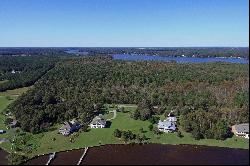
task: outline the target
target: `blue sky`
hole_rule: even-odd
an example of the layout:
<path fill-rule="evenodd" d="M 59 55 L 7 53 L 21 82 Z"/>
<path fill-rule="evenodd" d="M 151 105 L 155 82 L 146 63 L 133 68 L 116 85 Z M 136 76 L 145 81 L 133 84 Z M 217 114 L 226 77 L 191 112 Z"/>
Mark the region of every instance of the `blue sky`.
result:
<path fill-rule="evenodd" d="M 161 47 L 182 46 L 249 46 L 249 4 L 248 0 L 0 0 L 0 47 L 13 46 L 55 46 L 102 47 L 115 47 L 132 46 L 137 47 L 146 46 L 150 47 L 157 46 Z"/>

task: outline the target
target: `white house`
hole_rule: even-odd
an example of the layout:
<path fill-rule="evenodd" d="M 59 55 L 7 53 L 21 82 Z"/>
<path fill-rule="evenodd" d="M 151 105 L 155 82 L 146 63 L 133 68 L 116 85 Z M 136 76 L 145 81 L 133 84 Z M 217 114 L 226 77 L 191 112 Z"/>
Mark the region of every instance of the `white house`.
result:
<path fill-rule="evenodd" d="M 69 121 L 71 122 L 65 122 L 63 126 L 60 128 L 58 132 L 65 136 L 67 136 L 74 132 L 79 130 L 81 127 L 81 126 L 78 122 L 74 121 Z"/>
<path fill-rule="evenodd" d="M 176 131 L 176 126 L 177 118 L 174 116 L 172 114 L 173 111 L 171 111 L 166 119 L 162 121 L 160 120 L 159 119 L 158 125 L 158 129 L 161 131 L 165 132 L 169 133 L 167 132 L 172 132 Z"/>
<path fill-rule="evenodd" d="M 172 132 L 176 131 L 176 126 L 174 122 L 170 122 L 170 121 L 165 120 L 163 121 L 159 121 L 158 124 L 158 129 L 161 131 L 166 132 L 169 133 L 167 132 Z"/>
<path fill-rule="evenodd" d="M 173 122 L 177 122 L 177 118 L 175 117 L 167 117 L 167 121 Z"/>
<path fill-rule="evenodd" d="M 172 132 L 176 131 L 176 127 L 175 122 L 173 122 L 166 120 L 163 121 L 159 120 L 158 125 L 158 129 L 161 131 L 165 132 L 169 133 L 167 132 Z"/>
<path fill-rule="evenodd" d="M 232 132 L 237 136 L 243 137 L 249 139 L 249 123 L 242 123 L 244 124 L 240 124 L 232 126 Z"/>
<path fill-rule="evenodd" d="M 0 130 L 0 134 L 4 134 L 6 131 L 4 130 Z"/>
<path fill-rule="evenodd" d="M 12 69 L 11 73 L 14 74 L 16 73 L 14 69 Z"/>
<path fill-rule="evenodd" d="M 106 119 L 102 116 L 104 115 L 99 114 L 99 116 L 96 116 L 92 121 L 90 124 L 90 127 L 93 128 L 105 128 L 106 124 Z"/>

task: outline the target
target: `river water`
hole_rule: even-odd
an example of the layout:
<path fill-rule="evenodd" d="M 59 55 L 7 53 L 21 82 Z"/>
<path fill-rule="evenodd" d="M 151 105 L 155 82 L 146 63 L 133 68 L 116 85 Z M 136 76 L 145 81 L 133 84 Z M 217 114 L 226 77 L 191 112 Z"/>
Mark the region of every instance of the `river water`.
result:
<path fill-rule="evenodd" d="M 226 57 L 228 58 L 222 57 L 209 57 L 205 58 L 193 57 L 180 57 L 164 56 L 160 56 L 144 55 L 140 55 L 132 54 L 134 55 L 126 54 L 116 54 L 112 56 L 116 60 L 120 60 L 139 61 L 160 61 L 167 62 L 174 61 L 178 63 L 198 63 L 217 62 L 224 62 L 233 63 L 248 64 L 249 62 L 249 60 L 242 58 Z"/>
<path fill-rule="evenodd" d="M 130 165 L 193 165 L 230 165 L 249 165 L 249 150 L 239 149 L 224 148 L 204 146 L 184 145 L 168 145 L 152 144 L 140 145 L 136 144 L 134 145 L 107 145 L 98 147 L 90 148 L 89 149 L 84 159 L 83 160 L 82 165 L 123 165 L 121 164 Z M 50 165 L 76 165 L 84 149 L 80 150 L 76 150 L 67 152 L 61 152 L 56 154 L 56 158 L 52 161 Z M 43 156 L 30 160 L 25 164 L 32 165 L 38 165 L 45 164 L 49 156 Z"/>
<path fill-rule="evenodd" d="M 8 153 L 0 149 L 0 165 L 7 165 L 8 163 L 7 157 Z"/>
<path fill-rule="evenodd" d="M 208 57 L 204 58 L 194 57 L 186 57 L 181 56 L 177 57 L 171 56 L 161 56 L 147 55 L 129 54 L 116 54 L 112 55 L 113 59 L 118 60 L 140 61 L 160 61 L 167 62 L 174 61 L 178 63 L 198 63 L 217 62 L 226 62 L 233 63 L 248 64 L 249 62 L 249 60 L 244 58 L 238 57 Z M 66 53 L 78 55 L 87 55 L 90 53 L 86 52 L 81 52 L 80 50 L 76 49 L 70 49 L 65 51 Z"/>

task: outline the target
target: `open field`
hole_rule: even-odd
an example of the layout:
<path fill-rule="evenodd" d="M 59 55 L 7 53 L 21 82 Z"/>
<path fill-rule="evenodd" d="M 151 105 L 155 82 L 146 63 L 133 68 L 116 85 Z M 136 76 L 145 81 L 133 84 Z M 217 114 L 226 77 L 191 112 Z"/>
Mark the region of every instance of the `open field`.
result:
<path fill-rule="evenodd" d="M 12 90 L 8 90 L 4 92 L 0 92 L 0 96 L 6 96 L 15 97 L 20 95 L 24 93 L 29 89 L 33 87 L 31 85 L 30 87 L 26 87 L 14 89 Z"/>

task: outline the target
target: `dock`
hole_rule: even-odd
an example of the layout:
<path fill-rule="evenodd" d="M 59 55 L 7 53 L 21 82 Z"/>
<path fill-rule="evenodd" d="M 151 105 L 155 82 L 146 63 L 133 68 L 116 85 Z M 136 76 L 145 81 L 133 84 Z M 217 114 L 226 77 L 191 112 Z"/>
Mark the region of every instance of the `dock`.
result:
<path fill-rule="evenodd" d="M 49 165 L 53 158 L 54 160 L 55 156 L 56 153 L 55 152 L 49 155 L 49 159 L 46 164 L 47 165 Z"/>
<path fill-rule="evenodd" d="M 87 152 L 88 148 L 89 147 L 85 147 L 84 151 L 82 155 L 77 164 L 78 165 L 80 165 Z"/>

